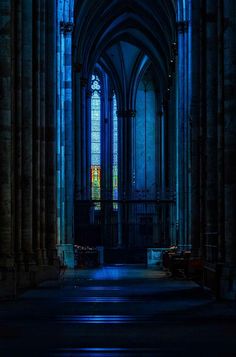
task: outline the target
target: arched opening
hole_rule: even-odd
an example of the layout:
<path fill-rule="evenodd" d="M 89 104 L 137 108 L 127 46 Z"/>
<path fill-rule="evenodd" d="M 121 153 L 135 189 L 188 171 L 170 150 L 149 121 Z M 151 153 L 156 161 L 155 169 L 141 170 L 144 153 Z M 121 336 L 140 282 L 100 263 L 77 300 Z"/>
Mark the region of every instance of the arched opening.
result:
<path fill-rule="evenodd" d="M 176 225 L 175 184 L 175 167 L 170 167 L 170 156 L 176 144 L 174 129 L 176 124 L 175 111 L 169 112 L 170 101 L 175 102 L 175 87 L 176 79 L 174 74 L 176 65 L 175 50 L 176 37 L 175 30 L 176 14 L 172 2 L 166 8 L 160 1 L 158 12 L 155 6 L 146 6 L 139 0 L 132 4 L 101 3 L 99 7 L 84 2 L 75 12 L 74 45 L 74 116 L 76 132 L 75 137 L 75 194 L 74 239 L 77 244 L 104 246 L 106 262 L 129 262 L 127 256 L 133 256 L 132 262 L 146 263 L 147 248 L 163 248 L 176 241 L 176 231 L 169 228 Z M 103 75 L 103 94 L 96 94 L 90 86 L 90 79 L 97 68 Z M 95 118 L 100 109 L 100 126 L 97 132 L 93 125 L 99 126 Z M 85 15 L 90 18 L 90 26 L 84 21 Z M 95 157 L 100 160 L 96 166 L 92 161 Z M 115 257 L 118 249 L 120 258 Z M 95 109 L 95 103 L 102 107 Z M 126 253 L 133 250 L 133 254 Z"/>
<path fill-rule="evenodd" d="M 34 0 L 1 0 L 0 14 L 0 299 L 12 299 L 1 312 L 0 355 L 45 355 L 91 355 L 184 355 L 191 342 L 196 354 L 212 355 L 212 344 L 206 342 L 215 341 L 215 354 L 232 355 L 235 349 L 232 333 L 234 304 L 220 304 L 202 287 L 208 286 L 216 297 L 236 300 L 236 123 L 235 119 L 236 103 L 234 92 L 236 87 L 236 0 Z M 24 319 L 29 345 L 25 344 L 25 336 L 18 329 Z M 186 325 L 192 326 L 195 320 L 199 332 L 196 337 Z M 122 329 L 112 329 L 108 323 L 122 323 Z M 83 324 L 102 323 L 97 329 L 91 325 L 80 328 Z M 79 269 L 93 266 L 97 269 Z M 35 335 L 33 325 L 40 334 Z M 132 343 L 131 349 L 124 349 Z M 22 298 L 15 300 L 23 292 Z"/>
<path fill-rule="evenodd" d="M 186 211 L 182 204 L 190 204 L 184 194 L 186 179 L 182 180 L 184 174 L 177 165 L 180 158 L 186 171 L 186 159 L 182 160 L 187 151 L 180 152 L 178 140 L 183 139 L 176 128 L 182 128 L 183 124 L 177 120 L 181 104 L 177 95 L 183 88 L 178 89 L 179 80 L 175 73 L 177 68 L 176 21 L 185 19 L 189 11 L 187 5 L 170 2 L 165 6 L 160 2 L 154 6 L 147 6 L 138 0 L 131 4 L 101 3 L 98 7 L 85 1 L 73 11 L 74 3 L 66 0 L 58 5 L 58 43 L 64 55 L 58 57 L 58 73 L 73 82 L 73 96 L 68 85 L 57 86 L 62 103 L 58 116 L 58 154 L 61 159 L 58 171 L 58 237 L 59 249 L 71 249 L 71 257 L 74 244 L 101 245 L 108 248 L 132 249 L 137 248 L 166 247 L 173 243 L 187 248 L 189 237 L 187 233 L 188 225 L 183 217 Z M 102 94 L 90 85 L 96 72 L 102 74 Z M 187 112 L 188 91 L 183 109 Z M 183 51 L 184 47 L 179 40 L 179 50 Z M 71 145 L 65 139 L 71 137 Z M 73 112 L 70 106 L 73 100 Z M 69 31 L 73 28 L 73 34 Z M 88 24 L 86 18 L 90 19 Z"/>

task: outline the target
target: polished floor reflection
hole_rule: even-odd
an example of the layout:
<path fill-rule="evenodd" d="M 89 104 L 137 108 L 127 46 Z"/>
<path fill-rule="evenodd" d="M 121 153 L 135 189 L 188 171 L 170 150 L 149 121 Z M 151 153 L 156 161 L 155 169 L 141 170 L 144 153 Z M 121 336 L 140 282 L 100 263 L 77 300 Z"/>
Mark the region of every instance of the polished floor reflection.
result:
<path fill-rule="evenodd" d="M 212 296 L 193 282 L 182 280 L 174 280 L 166 276 L 164 272 L 140 266 L 111 266 L 97 269 L 70 271 L 58 282 L 48 282 L 43 284 L 38 288 L 22 294 L 18 300 L 13 302 L 1 302 L 0 307 L 0 356 L 91 356 L 95 357 L 102 356 L 138 356 L 184 356 L 188 353 L 194 356 L 235 356 L 236 318 L 235 303 L 216 302 Z"/>

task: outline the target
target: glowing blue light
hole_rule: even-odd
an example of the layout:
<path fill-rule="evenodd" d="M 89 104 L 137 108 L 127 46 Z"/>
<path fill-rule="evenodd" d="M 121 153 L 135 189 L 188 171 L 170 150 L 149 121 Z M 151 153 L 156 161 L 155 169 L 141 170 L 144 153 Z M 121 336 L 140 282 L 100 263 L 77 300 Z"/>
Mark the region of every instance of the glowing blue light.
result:
<path fill-rule="evenodd" d="M 61 23 L 66 22 L 73 23 L 74 0 L 57 0 L 57 53 L 56 57 L 57 61 L 57 230 L 58 244 L 65 242 L 65 155 L 68 155 L 65 151 L 66 145 L 66 128 L 65 123 L 72 126 L 72 66 L 71 60 L 72 52 L 72 43 L 71 32 L 65 32 L 61 30 Z M 67 62 L 65 62 L 65 58 L 67 58 Z"/>

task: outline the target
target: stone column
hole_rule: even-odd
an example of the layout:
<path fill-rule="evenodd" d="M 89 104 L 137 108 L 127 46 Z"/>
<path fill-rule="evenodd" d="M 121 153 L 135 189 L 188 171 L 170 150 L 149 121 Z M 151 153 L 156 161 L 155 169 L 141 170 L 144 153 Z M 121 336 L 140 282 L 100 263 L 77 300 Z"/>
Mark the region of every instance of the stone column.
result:
<path fill-rule="evenodd" d="M 40 152 L 41 130 L 41 125 L 40 120 L 41 116 L 40 105 L 40 72 L 41 48 L 40 44 L 41 32 L 40 0 L 35 2 L 34 10 L 36 19 L 34 31 L 35 31 L 36 43 L 34 53 L 36 65 L 35 72 L 35 87 L 37 88 L 37 92 L 35 95 L 35 103 L 34 107 L 35 111 L 34 139 L 34 164 L 33 168 L 34 172 L 34 230 L 35 228 L 34 237 L 34 247 L 36 260 L 38 264 L 42 264 L 41 246 L 40 242 L 41 238 L 41 207 L 40 192 L 41 188 L 40 171 Z"/>
<path fill-rule="evenodd" d="M 163 111 L 161 119 L 161 164 L 162 162 L 161 175 L 162 178 L 161 183 L 161 198 L 165 200 L 169 186 L 169 132 L 168 128 L 169 114 L 169 90 L 167 95 L 165 95 L 163 99 Z M 169 244 L 169 239 L 168 234 L 169 236 L 168 213 L 168 208 L 165 204 L 161 206 L 161 223 L 162 227 L 161 234 L 161 244 L 164 246 Z"/>
<path fill-rule="evenodd" d="M 209 263 L 216 263 L 217 257 L 217 176 L 217 8 L 214 0 L 208 0 L 206 6 L 206 144 L 205 151 L 206 159 L 205 204 L 206 219 L 205 232 L 206 258 Z"/>
<path fill-rule="evenodd" d="M 56 221 L 57 217 L 56 196 L 56 185 L 57 187 L 56 170 L 56 122 L 57 118 L 56 113 L 56 105 L 57 101 L 56 92 L 56 28 L 56 0 L 45 1 L 46 19 L 46 49 L 45 58 L 47 65 L 45 69 L 46 79 L 45 86 L 46 84 L 45 92 L 46 96 L 45 101 L 46 114 L 45 127 L 45 141 L 46 139 L 45 156 L 46 164 L 45 171 L 46 195 L 45 200 L 46 205 L 45 209 L 46 215 L 45 223 L 46 235 L 46 245 L 48 253 L 48 260 L 51 265 L 56 264 L 56 255 L 57 233 Z"/>
<path fill-rule="evenodd" d="M 81 183 L 81 172 L 82 152 L 81 129 L 80 105 L 81 105 L 81 87 L 80 82 L 79 64 L 75 64 L 74 67 L 74 71 L 73 75 L 74 79 L 73 84 L 73 104 L 74 112 L 75 134 L 75 198 L 77 202 L 81 197 L 82 184 Z"/>
<path fill-rule="evenodd" d="M 176 161 L 176 84 L 176 80 L 174 72 L 171 76 L 172 78 L 172 86 L 170 100 L 169 123 L 169 135 L 168 133 L 169 139 L 169 151 L 169 190 L 167 198 L 174 199 L 175 195 L 176 183 L 176 174 L 177 170 Z M 176 204 L 172 202 L 168 205 L 169 227 L 169 234 L 167 242 L 168 245 L 176 245 Z"/>
<path fill-rule="evenodd" d="M 121 228 L 118 240 L 118 244 L 124 246 L 128 246 L 129 242 L 129 228 L 128 224 L 130 215 L 132 211 L 132 206 L 130 209 L 125 201 L 131 199 L 132 187 L 132 120 L 135 120 L 135 111 L 132 109 L 127 109 L 123 110 L 118 110 L 118 117 L 121 122 L 119 127 L 121 128 L 119 142 L 121 143 L 119 151 L 119 156 L 120 172 L 119 179 L 120 197 L 125 203 L 121 206 L 119 214 L 122 228 Z"/>
<path fill-rule="evenodd" d="M 22 192 L 22 50 L 22 1 L 18 0 L 16 7 L 16 15 L 15 34 L 16 42 L 15 40 L 16 47 L 15 49 L 17 54 L 16 59 L 16 101 L 15 134 L 15 221 L 14 219 L 15 227 L 15 255 L 16 263 L 20 271 L 24 269 L 23 261 L 22 244 L 22 199 L 23 201 Z"/>
<path fill-rule="evenodd" d="M 178 123 L 177 127 L 178 145 L 178 169 L 177 173 L 178 177 L 178 208 L 179 223 L 177 221 L 179 233 L 179 249 L 189 249 L 189 218 L 188 214 L 189 204 L 189 171 L 188 173 L 189 165 L 189 152 L 188 154 L 189 146 L 189 89 L 188 84 L 189 78 L 188 47 L 188 39 L 189 23 L 184 16 L 187 14 L 183 14 L 183 18 L 177 23 L 178 33 Z"/>
<path fill-rule="evenodd" d="M 113 137 L 114 139 L 113 132 L 113 125 L 114 121 L 113 114 L 113 98 L 112 93 L 108 93 L 107 104 L 107 108 L 105 124 L 105 138 L 107 138 L 106 143 L 106 154 L 105 152 L 107 169 L 106 178 L 106 199 L 110 200 L 114 200 L 113 193 Z M 113 203 L 108 203 L 110 204 L 106 204 L 105 214 L 106 234 L 108 246 L 112 246 L 113 247 L 117 245 L 118 241 L 118 231 L 117 233 L 117 237 L 114 236 L 114 232 L 113 223 L 114 217 L 111 213 L 114 209 Z"/>
<path fill-rule="evenodd" d="M 33 205 L 34 213 L 34 237 L 33 246 L 36 260 L 39 265 L 46 263 L 45 238 L 45 91 L 44 87 L 45 73 L 45 58 L 44 54 L 45 50 L 45 15 L 44 2 L 39 0 L 34 2 L 33 12 L 34 12 L 36 20 L 33 29 L 35 38 L 37 39 L 33 52 L 35 67 L 34 79 L 35 89 L 33 105 L 34 103 L 34 115 L 35 119 L 33 128 L 34 134 L 34 143 L 33 141 L 34 148 L 33 159 L 34 163 L 33 168 L 33 174 L 34 178 L 33 189 L 34 201 Z"/>
<path fill-rule="evenodd" d="M 74 201 L 74 167 L 73 163 L 74 159 L 74 130 L 72 114 L 72 36 L 73 24 L 70 12 L 65 11 L 62 13 L 58 23 L 58 42 L 57 44 L 60 48 L 57 55 L 57 64 L 58 68 L 57 79 L 58 83 L 57 94 L 59 101 L 57 117 L 58 123 L 58 131 L 57 136 L 58 140 L 57 145 L 57 166 L 58 176 L 57 180 L 58 186 L 58 207 L 59 211 L 58 216 L 58 232 L 60 236 L 59 241 L 59 255 L 63 255 L 66 263 L 68 267 L 74 268 L 73 245 Z"/>
<path fill-rule="evenodd" d="M 47 246 L 46 241 L 48 238 L 46 234 L 46 174 L 46 163 L 47 159 L 46 154 L 46 117 L 47 115 L 45 103 L 46 99 L 46 85 L 45 81 L 46 75 L 46 17 L 46 10 L 45 8 L 46 4 L 46 0 L 40 0 L 40 61 L 39 65 L 40 71 L 40 87 L 38 88 L 39 92 L 40 100 L 40 212 L 40 224 L 41 236 L 40 243 L 42 254 L 42 260 L 43 264 L 48 265 Z M 53 155 L 53 152 L 50 154 Z"/>
<path fill-rule="evenodd" d="M 218 89 L 218 94 L 217 133 L 217 164 L 218 186 L 217 204 L 218 210 L 218 263 L 223 263 L 224 259 L 225 246 L 224 237 L 224 40 L 223 42 L 224 34 L 224 17 L 223 4 L 224 0 L 218 0 Z"/>
<path fill-rule="evenodd" d="M 74 204 L 74 167 L 73 163 L 74 157 L 74 129 L 72 113 L 72 37 L 73 23 L 69 22 L 65 22 L 62 30 L 64 35 L 64 54 L 65 58 L 64 67 L 65 75 L 63 84 L 65 89 L 64 108 L 65 136 L 65 235 L 67 244 L 73 244 L 73 228 L 74 212 L 73 208 Z"/>
<path fill-rule="evenodd" d="M 86 78 L 81 78 L 81 147 L 82 151 L 81 166 L 81 198 L 84 199 L 90 199 L 90 186 L 89 177 L 90 171 L 88 159 L 89 152 L 89 148 L 88 135 L 89 135 L 88 126 L 90 124 L 88 108 L 87 107 L 88 101 L 87 90 L 87 83 L 88 83 Z"/>
<path fill-rule="evenodd" d="M 22 48 L 22 58 L 23 62 L 22 77 L 22 195 L 23 199 L 22 204 L 22 246 L 24 254 L 24 258 L 27 271 L 33 263 L 32 238 L 33 234 L 33 166 L 33 109 L 32 94 L 33 78 L 32 80 L 33 65 L 32 61 L 33 57 L 32 46 L 33 42 L 32 33 L 32 0 L 22 0 L 22 37 L 23 41 Z"/>
<path fill-rule="evenodd" d="M 123 141 L 123 134 L 122 136 L 123 130 L 123 111 L 121 110 L 117 110 L 118 126 L 119 130 L 118 131 L 118 141 L 121 145 L 118 145 L 118 163 L 119 167 L 118 174 L 118 193 L 119 199 L 123 199 L 122 173 L 123 171 L 122 163 L 123 151 L 123 144 L 122 139 Z M 117 244 L 119 248 L 120 247 L 122 246 L 123 236 L 123 225 L 122 227 L 123 207 L 121 203 L 118 206 L 118 240 Z"/>
<path fill-rule="evenodd" d="M 109 93 L 104 93 L 104 97 L 102 97 L 102 129 L 101 131 L 103 139 L 101 143 L 102 161 L 102 166 L 101 170 L 102 174 L 102 181 L 101 200 L 112 200 L 112 162 L 113 158 L 112 153 L 112 144 L 113 140 L 112 135 L 112 96 L 109 96 Z M 112 247 L 114 243 L 112 239 L 112 214 L 113 206 L 111 202 L 105 201 L 107 202 L 101 205 L 101 232 L 102 242 L 104 246 L 108 247 Z"/>
<path fill-rule="evenodd" d="M 1 43 L 0 50 L 0 87 L 1 91 L 0 98 L 0 167 L 0 229 L 0 267 L 8 267 L 13 264 L 12 255 L 12 208 L 11 204 L 12 200 L 12 178 L 11 174 L 12 156 L 12 122 L 13 118 L 12 107 L 12 88 L 13 84 L 12 75 L 12 24 L 11 11 L 12 1 L 8 0 L 2 0 L 0 6 L 0 39 Z"/>
<path fill-rule="evenodd" d="M 161 112 L 160 119 L 160 139 L 161 143 L 160 148 L 161 172 L 161 184 L 160 188 L 161 192 L 161 195 L 164 195 L 166 190 L 166 171 L 165 152 L 166 145 L 165 142 L 165 119 L 166 114 L 165 111 L 165 105 L 163 105 L 163 111 Z"/>
<path fill-rule="evenodd" d="M 183 143 L 184 145 L 183 136 L 183 115 L 184 111 L 183 94 L 184 73 L 183 62 L 184 64 L 183 41 L 183 36 L 184 26 L 181 21 L 177 24 L 178 34 L 178 52 L 177 67 L 178 83 L 177 88 L 178 100 L 178 104 L 177 123 L 176 128 L 177 142 L 177 146 L 176 150 L 178 151 L 177 156 L 177 173 L 176 171 L 177 179 L 177 186 L 176 190 L 177 198 L 176 196 L 177 212 L 177 220 L 176 224 L 177 230 L 177 242 L 178 246 L 183 245 L 184 243 L 184 230 L 183 219 L 184 221 L 183 212 L 184 208 L 183 191 Z"/>
<path fill-rule="evenodd" d="M 235 121 L 236 105 L 235 97 L 236 89 L 236 39 L 235 35 L 236 31 L 236 4 L 234 0 L 225 0 L 224 3 L 224 59 L 224 191 L 225 199 L 224 203 L 225 209 L 225 263 L 224 278 L 223 295 L 226 297 L 235 299 L 236 295 L 236 210 L 236 119 Z"/>
<path fill-rule="evenodd" d="M 206 191 L 205 193 L 206 171 L 206 157 L 205 153 L 206 147 L 206 51 L 206 21 L 205 0 L 201 0 L 200 3 L 200 66 L 200 121 L 199 119 L 200 125 L 200 170 L 199 174 L 200 182 L 200 224 L 199 228 L 200 232 L 200 256 L 205 258 L 205 227 L 206 223 L 205 210 L 205 199 Z"/>
<path fill-rule="evenodd" d="M 200 112 L 199 108 L 200 104 L 200 65 L 199 61 L 200 55 L 200 38 L 199 34 L 200 22 L 200 1 L 192 1 L 192 35 L 191 37 L 192 41 L 190 45 L 192 56 L 191 66 L 192 76 L 192 89 L 191 112 L 190 110 L 192 128 L 191 129 L 191 203 L 191 233 L 192 253 L 195 257 L 200 255 L 200 174 L 200 120 L 199 122 Z"/>

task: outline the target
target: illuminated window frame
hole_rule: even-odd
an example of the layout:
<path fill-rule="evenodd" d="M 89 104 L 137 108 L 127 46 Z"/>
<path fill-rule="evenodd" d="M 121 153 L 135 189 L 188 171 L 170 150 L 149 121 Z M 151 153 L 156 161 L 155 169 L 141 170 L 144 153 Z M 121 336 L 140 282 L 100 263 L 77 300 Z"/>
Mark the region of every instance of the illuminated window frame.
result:
<path fill-rule="evenodd" d="M 91 92 L 92 90 L 91 99 L 91 159 L 91 165 L 90 169 L 91 181 L 91 199 L 97 201 L 101 200 L 101 159 L 102 161 L 101 154 L 101 80 L 97 74 L 93 74 L 91 81 Z M 99 202 L 96 202 L 94 206 L 95 206 L 95 210 L 100 210 L 101 206 Z"/>

